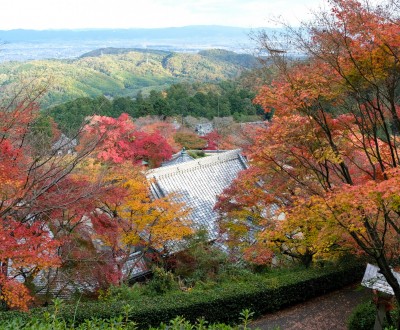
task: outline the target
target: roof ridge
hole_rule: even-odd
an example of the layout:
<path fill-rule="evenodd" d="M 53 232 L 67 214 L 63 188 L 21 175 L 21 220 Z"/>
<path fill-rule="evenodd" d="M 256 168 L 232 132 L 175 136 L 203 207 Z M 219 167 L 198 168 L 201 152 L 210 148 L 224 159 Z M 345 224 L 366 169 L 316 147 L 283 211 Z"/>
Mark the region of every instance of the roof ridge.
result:
<path fill-rule="evenodd" d="M 159 177 L 167 175 L 178 172 L 187 171 L 194 169 L 198 167 L 209 165 L 215 163 L 231 160 L 240 157 L 241 149 L 232 150 L 222 153 L 220 153 L 202 158 L 193 160 L 178 164 L 164 167 L 161 167 L 147 171 L 146 176 L 148 178 L 155 177 Z"/>

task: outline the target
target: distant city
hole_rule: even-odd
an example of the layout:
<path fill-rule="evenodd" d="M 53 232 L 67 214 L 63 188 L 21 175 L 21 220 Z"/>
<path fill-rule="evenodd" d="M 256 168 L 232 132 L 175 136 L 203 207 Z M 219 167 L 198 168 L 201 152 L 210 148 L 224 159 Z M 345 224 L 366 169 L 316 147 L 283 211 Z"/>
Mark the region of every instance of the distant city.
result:
<path fill-rule="evenodd" d="M 20 30 L 0 31 L 0 62 L 13 61 L 23 61 L 45 59 L 73 59 L 95 49 L 110 47 L 123 48 L 145 48 L 181 52 L 195 52 L 206 49 L 217 48 L 234 51 L 240 53 L 251 53 L 255 46 L 249 35 L 260 31 L 263 29 L 252 30 L 233 27 L 209 26 L 191 26 L 180 28 L 150 29 L 86 30 L 45 30 L 41 31 L 29 30 Z"/>
<path fill-rule="evenodd" d="M 110 40 L 105 42 L 91 41 L 87 41 L 83 43 L 78 42 L 54 43 L 36 43 L 30 42 L 8 43 L 0 45 L 0 62 L 13 61 L 24 61 L 46 59 L 74 59 L 86 53 L 96 49 L 109 47 L 124 48 L 143 48 L 163 50 L 177 52 L 195 52 L 206 49 L 218 48 L 222 49 L 231 50 L 240 53 L 247 52 L 246 49 L 218 44 L 187 44 L 183 45 L 175 44 L 142 44 L 133 42 L 129 43 L 121 40 Z"/>

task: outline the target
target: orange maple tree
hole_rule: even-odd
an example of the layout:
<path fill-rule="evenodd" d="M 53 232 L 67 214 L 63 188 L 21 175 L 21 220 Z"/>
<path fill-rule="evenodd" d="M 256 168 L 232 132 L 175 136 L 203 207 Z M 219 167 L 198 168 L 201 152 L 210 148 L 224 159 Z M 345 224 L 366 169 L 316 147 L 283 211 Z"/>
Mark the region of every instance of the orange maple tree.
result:
<path fill-rule="evenodd" d="M 108 265 L 114 266 L 110 270 L 112 280 L 107 283 L 120 284 L 129 279 L 131 269 L 123 274 L 123 267 L 129 258 L 133 247 L 141 253 L 142 257 L 146 255 L 150 248 L 162 254 L 169 252 L 170 247 L 192 233 L 188 216 L 189 210 L 183 205 L 174 201 L 173 196 L 167 196 L 157 199 L 152 199 L 148 183 L 141 168 L 131 166 L 128 162 L 121 164 L 107 164 L 107 175 L 103 178 L 107 184 L 105 193 L 98 200 L 98 208 L 89 215 L 93 228 L 92 239 L 101 240 L 103 247 L 108 247 Z"/>
<path fill-rule="evenodd" d="M 304 244 L 303 251 L 309 250 L 320 243 L 321 253 L 339 245 L 346 246 L 352 241 L 353 247 L 373 258 L 395 293 L 396 298 L 400 303 L 400 286 L 389 267 L 397 264 L 400 216 L 397 200 L 400 190 L 397 180 L 400 157 L 398 140 L 400 129 L 398 95 L 400 78 L 399 63 L 400 45 L 399 40 L 400 22 L 391 2 L 375 7 L 355 0 L 330 0 L 331 11 L 317 13 L 313 21 L 304 24 L 301 30 L 289 29 L 290 39 L 307 56 L 300 60 L 290 60 L 284 51 L 276 51 L 278 43 L 264 35 L 260 40 L 271 56 L 271 62 L 275 65 L 278 75 L 272 83 L 261 88 L 255 101 L 264 107 L 266 112 L 274 111 L 274 116 L 268 128 L 256 141 L 250 152 L 251 165 L 259 171 L 252 182 L 262 186 L 265 192 L 258 201 L 262 204 L 267 198 L 275 203 L 286 216 L 269 234 L 267 229 L 263 234 L 271 241 L 293 236 L 297 239 L 286 239 L 282 246 L 291 253 L 298 248 L 297 244 Z M 238 200 L 239 193 L 230 196 L 233 202 Z M 310 231 L 303 226 L 313 220 Z M 306 237 L 309 233 L 314 243 Z"/>
<path fill-rule="evenodd" d="M 150 160 L 152 164 L 159 164 L 171 150 L 158 131 L 143 132 L 138 131 L 129 117 L 122 115 L 117 119 L 95 116 L 89 125 L 84 128 L 85 133 L 83 145 L 97 136 L 105 136 L 99 140 L 92 158 L 81 164 L 75 172 L 81 177 L 87 177 L 88 187 L 93 186 L 98 187 L 95 198 L 85 202 L 86 207 L 78 207 L 72 204 L 72 214 L 78 214 L 77 210 L 84 211 L 76 218 L 79 223 L 78 235 L 85 232 L 84 240 L 92 247 L 91 251 L 82 251 L 69 240 L 72 244 L 69 254 L 77 260 L 92 259 L 97 261 L 90 264 L 92 270 L 101 268 L 93 282 L 97 282 L 98 287 L 104 288 L 111 284 L 120 284 L 129 278 L 129 269 L 124 274 L 123 269 L 133 250 L 142 251 L 142 256 L 151 248 L 157 250 L 162 254 L 168 252 L 168 247 L 193 232 L 187 219 L 188 209 L 183 205 L 174 201 L 173 195 L 152 200 L 148 182 L 144 173 L 145 168 L 137 161 L 143 159 Z M 147 144 L 142 144 L 147 135 L 155 141 Z M 101 242 L 102 248 L 97 251 L 92 242 Z M 90 228 L 86 227 L 89 221 Z M 72 216 L 68 216 L 69 222 Z"/>

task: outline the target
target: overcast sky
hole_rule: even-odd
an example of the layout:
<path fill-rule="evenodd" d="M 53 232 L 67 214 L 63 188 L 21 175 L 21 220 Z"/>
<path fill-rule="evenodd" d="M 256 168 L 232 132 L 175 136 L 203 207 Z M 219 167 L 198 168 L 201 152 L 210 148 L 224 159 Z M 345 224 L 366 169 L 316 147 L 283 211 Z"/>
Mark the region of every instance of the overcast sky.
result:
<path fill-rule="evenodd" d="M 97 28 L 124 28 L 145 27 L 150 28 L 195 25 L 219 25 L 248 27 L 252 28 L 274 26 L 270 19 L 279 16 L 292 24 L 307 18 L 307 13 L 318 8 L 326 3 L 326 0 L 6 0 L 0 11 L 0 30 L 6 30 L 19 28 L 32 29 Z"/>

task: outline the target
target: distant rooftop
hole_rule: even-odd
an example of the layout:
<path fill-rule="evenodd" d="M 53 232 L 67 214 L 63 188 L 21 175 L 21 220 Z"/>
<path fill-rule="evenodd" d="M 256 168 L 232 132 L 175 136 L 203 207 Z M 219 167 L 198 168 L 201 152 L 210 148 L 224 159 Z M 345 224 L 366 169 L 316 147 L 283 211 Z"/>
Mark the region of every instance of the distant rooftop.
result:
<path fill-rule="evenodd" d="M 232 182 L 237 176 L 239 172 L 247 168 L 247 162 L 240 153 L 240 150 L 233 150 L 206 157 L 189 161 L 184 163 L 162 167 L 148 171 L 146 176 L 151 181 L 151 192 L 155 198 L 160 198 L 174 192 L 177 196 L 178 201 L 183 202 L 191 209 L 190 219 L 192 220 L 194 229 L 206 229 L 211 240 L 217 238 L 218 233 L 217 222 L 217 213 L 213 210 L 218 196 L 222 193 L 224 189 L 230 186 Z"/>
<path fill-rule="evenodd" d="M 194 158 L 189 155 L 185 149 L 184 147 L 180 152 L 175 154 L 172 156 L 171 160 L 163 162 L 161 165 L 163 167 L 167 166 L 176 165 L 190 161 L 194 160 Z"/>
<path fill-rule="evenodd" d="M 204 136 L 212 132 L 214 128 L 213 129 L 213 124 L 210 122 L 206 123 L 202 123 L 196 124 L 195 128 L 195 132 L 200 136 Z"/>
<path fill-rule="evenodd" d="M 52 146 L 52 150 L 57 152 L 59 154 L 66 154 L 73 153 L 77 144 L 77 140 L 68 138 L 65 134 L 62 133 L 60 137 Z"/>

